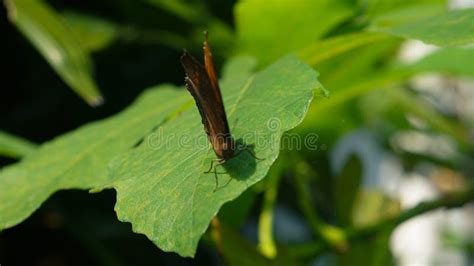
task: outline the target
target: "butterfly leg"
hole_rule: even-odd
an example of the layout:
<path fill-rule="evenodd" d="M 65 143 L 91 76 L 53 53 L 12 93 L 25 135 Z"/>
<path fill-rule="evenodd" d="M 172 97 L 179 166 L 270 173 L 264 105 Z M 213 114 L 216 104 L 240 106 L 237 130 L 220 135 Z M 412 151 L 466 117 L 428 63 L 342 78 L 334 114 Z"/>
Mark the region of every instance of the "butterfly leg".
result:
<path fill-rule="evenodd" d="M 211 162 L 210 168 L 206 171 L 203 173 L 210 173 L 213 168 L 215 162 L 217 162 L 218 165 L 219 163 L 222 159 L 213 159 Z"/>
<path fill-rule="evenodd" d="M 211 165 L 209 169 L 203 173 L 210 173 L 214 168 L 214 174 L 215 178 L 216 186 L 214 190 L 214 193 L 217 190 L 218 186 L 217 168 L 217 166 L 224 164 L 227 161 L 224 159 L 214 159 L 211 161 Z"/>

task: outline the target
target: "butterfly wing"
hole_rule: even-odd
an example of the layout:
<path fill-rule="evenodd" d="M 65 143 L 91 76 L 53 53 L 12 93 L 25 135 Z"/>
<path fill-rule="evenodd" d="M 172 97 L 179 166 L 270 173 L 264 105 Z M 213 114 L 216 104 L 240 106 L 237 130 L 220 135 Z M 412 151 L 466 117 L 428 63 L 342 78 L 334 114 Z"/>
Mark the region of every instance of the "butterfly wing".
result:
<path fill-rule="evenodd" d="M 217 155 L 221 158 L 228 159 L 233 152 L 232 140 L 222 99 L 215 72 L 212 63 L 212 55 L 205 53 L 210 53 L 209 47 L 206 40 L 204 46 L 205 58 L 208 58 L 204 66 L 195 58 L 185 51 L 181 58 L 181 62 L 186 73 L 186 87 L 193 97 L 199 110 L 204 128 Z"/>
<path fill-rule="evenodd" d="M 208 36 L 207 31 L 203 34 L 205 34 L 205 40 L 203 45 L 204 55 L 204 66 L 209 78 L 211 85 L 213 89 L 214 95 L 215 100 L 221 105 L 223 105 L 222 97 L 221 94 L 219 86 L 216 72 L 214 67 L 212 53 L 210 47 L 208 43 Z"/>
<path fill-rule="evenodd" d="M 185 81 L 187 90 L 190 92 L 194 99 L 198 108 L 205 130 L 206 134 L 209 136 L 211 132 L 209 121 L 209 116 L 210 110 L 205 111 L 204 107 L 207 106 L 206 96 L 206 92 L 199 88 L 206 87 L 211 87 L 210 82 L 204 69 L 202 65 L 195 58 L 185 51 L 181 57 L 181 64 L 182 64 L 186 74 Z"/>

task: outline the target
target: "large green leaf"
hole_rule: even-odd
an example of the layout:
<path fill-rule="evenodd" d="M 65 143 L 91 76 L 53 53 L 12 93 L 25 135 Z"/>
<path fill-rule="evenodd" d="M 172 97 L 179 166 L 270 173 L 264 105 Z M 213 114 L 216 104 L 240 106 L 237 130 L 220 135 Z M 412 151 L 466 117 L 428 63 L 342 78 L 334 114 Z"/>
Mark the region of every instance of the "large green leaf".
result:
<path fill-rule="evenodd" d="M 0 156 L 5 156 L 13 158 L 20 158 L 35 151 L 37 147 L 35 144 L 27 140 L 7 133 L 0 130 Z"/>
<path fill-rule="evenodd" d="M 388 17 L 391 19 L 383 18 L 379 19 L 372 28 L 372 30 L 391 34 L 405 38 L 421 40 L 426 43 L 442 46 L 450 46 L 470 44 L 474 42 L 474 9 L 455 10 L 429 16 L 419 16 L 421 10 L 411 9 L 404 12 L 402 17 L 406 18 L 405 22 L 398 16 L 392 14 Z"/>
<path fill-rule="evenodd" d="M 11 21 L 35 47 L 53 68 L 70 87 L 79 95 L 92 106 L 100 105 L 103 100 L 101 95 L 92 77 L 92 65 L 90 57 L 82 47 L 80 41 L 65 25 L 58 14 L 41 0 L 6 0 L 5 2 L 8 10 L 8 14 Z"/>
<path fill-rule="evenodd" d="M 236 28 L 237 26 L 239 53 L 250 54 L 258 57 L 260 65 L 265 65 L 282 56 L 290 52 L 298 50 L 308 45 L 317 40 L 332 29 L 339 23 L 353 14 L 354 10 L 343 1 L 325 0 L 318 1 L 310 0 L 296 0 L 292 1 L 278 0 L 270 2 L 264 0 L 245 0 L 240 2 L 235 6 Z"/>
<path fill-rule="evenodd" d="M 129 149 L 153 128 L 175 112 L 179 107 L 190 100 L 188 96 L 184 91 L 176 90 L 167 85 L 161 88 L 148 91 L 130 108 L 114 117 L 87 125 L 44 144 L 36 151 L 26 157 L 19 163 L 3 169 L 0 173 L 0 229 L 11 227 L 25 219 L 45 201 L 51 194 L 60 189 L 79 188 L 87 189 L 102 185 L 108 180 L 107 163 L 116 155 Z"/>
<path fill-rule="evenodd" d="M 160 126 L 154 133 L 148 136 L 143 144 L 111 163 L 111 174 L 114 181 L 112 185 L 117 191 L 116 211 L 120 220 L 131 222 L 135 232 L 145 234 L 163 250 L 176 252 L 183 256 L 193 256 L 200 237 L 206 230 L 212 217 L 216 214 L 223 204 L 236 198 L 249 187 L 263 178 L 279 154 L 280 139 L 283 133 L 299 124 L 303 118 L 313 95 L 313 90 L 319 87 L 316 74 L 311 68 L 292 56 L 283 59 L 255 75 L 250 75 L 247 71 L 253 63 L 245 58 L 232 63 L 227 69 L 221 85 L 231 130 L 235 139 L 242 139 L 248 145 L 255 145 L 254 151 L 258 157 L 265 160 L 256 160 L 248 152 L 242 152 L 218 169 L 219 186 L 215 191 L 215 182 L 213 174 L 204 173 L 215 156 L 207 141 L 197 108 L 193 108 L 183 112 L 177 117 Z"/>

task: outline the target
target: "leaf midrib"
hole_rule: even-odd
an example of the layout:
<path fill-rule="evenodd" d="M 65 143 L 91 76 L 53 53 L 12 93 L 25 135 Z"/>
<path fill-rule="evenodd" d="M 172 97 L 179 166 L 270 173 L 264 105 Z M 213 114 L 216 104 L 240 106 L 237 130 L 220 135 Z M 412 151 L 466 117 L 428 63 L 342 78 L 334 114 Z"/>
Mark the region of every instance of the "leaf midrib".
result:
<path fill-rule="evenodd" d="M 251 85 L 252 85 L 255 78 L 255 74 L 254 74 L 250 76 L 246 82 L 242 87 L 242 89 L 240 90 L 236 100 L 235 101 L 230 111 L 228 116 L 231 117 L 235 112 L 237 108 L 238 104 L 242 99 L 244 95 L 248 90 Z"/>

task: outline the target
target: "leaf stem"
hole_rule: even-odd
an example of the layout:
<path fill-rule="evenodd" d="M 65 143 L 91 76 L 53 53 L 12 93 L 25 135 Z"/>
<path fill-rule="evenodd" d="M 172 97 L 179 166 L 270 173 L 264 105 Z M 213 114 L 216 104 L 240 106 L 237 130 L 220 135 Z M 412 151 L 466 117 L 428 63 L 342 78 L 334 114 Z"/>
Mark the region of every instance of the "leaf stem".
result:
<path fill-rule="evenodd" d="M 268 258 L 274 258 L 277 254 L 277 250 L 275 242 L 273 236 L 273 224 L 274 208 L 278 192 L 278 189 L 280 181 L 280 174 L 279 174 L 269 176 L 267 187 L 264 193 L 263 205 L 262 210 L 259 217 L 258 232 L 258 237 L 259 241 L 258 248 L 261 253 Z"/>
<path fill-rule="evenodd" d="M 349 228 L 344 230 L 348 241 L 351 242 L 361 241 L 375 236 L 382 232 L 393 229 L 400 224 L 414 217 L 441 208 L 451 208 L 460 207 L 474 200 L 474 187 L 471 187 L 469 190 L 462 192 L 455 193 L 444 196 L 436 200 L 428 202 L 423 202 L 412 208 L 404 211 L 395 217 L 387 219 L 373 225 L 362 228 Z M 314 242 L 291 247 L 288 247 L 288 255 L 296 257 L 311 257 L 333 248 L 328 242 Z"/>
<path fill-rule="evenodd" d="M 303 176 L 299 174 L 295 174 L 295 182 L 298 198 L 298 203 L 306 219 L 309 223 L 316 237 L 322 239 L 322 241 L 328 245 L 333 247 L 339 250 L 345 250 L 347 247 L 346 235 L 340 228 L 333 226 L 322 221 L 313 208 L 312 199 L 310 195 L 308 183 Z"/>

